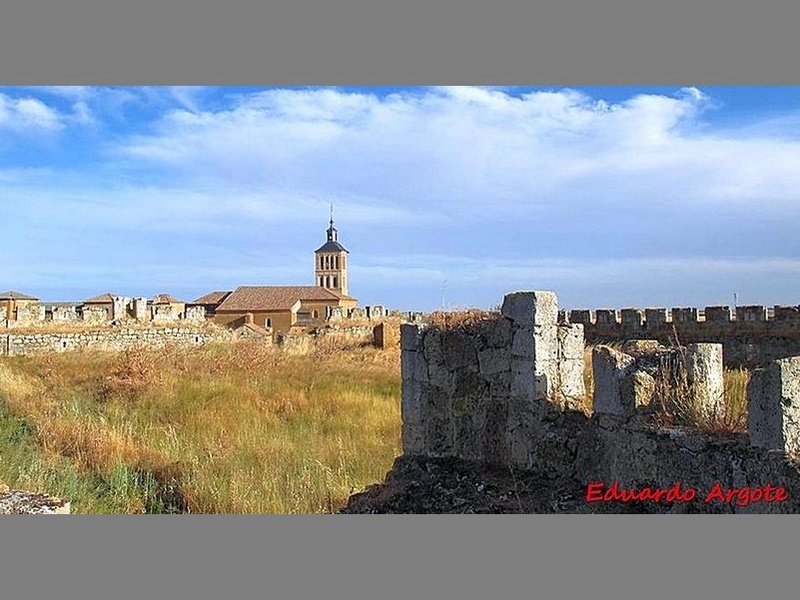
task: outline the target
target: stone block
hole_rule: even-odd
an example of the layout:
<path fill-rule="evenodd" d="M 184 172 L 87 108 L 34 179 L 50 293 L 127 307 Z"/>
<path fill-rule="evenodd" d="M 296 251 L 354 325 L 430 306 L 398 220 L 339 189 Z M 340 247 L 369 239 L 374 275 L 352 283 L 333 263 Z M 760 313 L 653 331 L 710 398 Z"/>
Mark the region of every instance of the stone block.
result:
<path fill-rule="evenodd" d="M 699 322 L 699 316 L 698 309 L 693 307 L 684 307 L 680 308 L 671 308 L 672 316 L 672 320 L 674 323 L 683 322 Z"/>
<path fill-rule="evenodd" d="M 765 306 L 757 305 L 751 305 L 749 306 L 740 306 L 736 308 L 736 317 L 738 321 L 744 321 L 751 322 L 749 321 L 763 322 L 767 320 L 767 310 Z"/>
<path fill-rule="evenodd" d="M 583 361 L 585 348 L 584 329 L 583 324 L 561 324 L 557 330 L 557 339 L 559 348 L 558 355 L 562 360 L 579 360 Z"/>
<path fill-rule="evenodd" d="M 420 326 L 409 324 L 402 324 L 400 327 L 401 349 L 404 350 L 411 350 L 416 351 L 420 344 Z"/>
<path fill-rule="evenodd" d="M 645 308 L 644 312 L 646 325 L 650 327 L 667 323 L 670 319 L 671 315 L 667 308 Z"/>
<path fill-rule="evenodd" d="M 623 399 L 622 390 L 623 380 L 632 372 L 635 362 L 634 358 L 607 346 L 601 346 L 594 347 L 592 355 L 592 363 L 594 383 L 593 404 L 594 412 L 601 414 L 627 415 L 631 414 L 633 407 Z"/>
<path fill-rule="evenodd" d="M 478 352 L 478 359 L 480 372 L 484 375 L 490 375 L 510 370 L 510 356 L 507 349 L 488 348 Z"/>
<path fill-rule="evenodd" d="M 774 320 L 785 321 L 800 321 L 800 306 L 780 306 L 776 305 L 773 309 L 773 316 Z"/>
<path fill-rule="evenodd" d="M 572 405 L 577 401 L 582 402 L 586 395 L 586 391 L 584 379 L 584 361 L 582 356 L 581 359 L 570 359 L 559 361 L 560 377 L 559 376 L 560 387 L 559 394 L 566 400 L 568 405 Z"/>
<path fill-rule="evenodd" d="M 698 411 L 708 417 L 722 415 L 725 409 L 724 401 L 723 358 L 723 344 L 705 343 L 697 343 L 687 346 L 686 367 L 688 380 L 695 405 Z"/>
<path fill-rule="evenodd" d="M 467 413 L 455 416 L 453 424 L 453 451 L 456 456 L 468 460 L 479 460 L 483 458 L 483 452 L 485 443 L 484 420 L 480 415 L 472 413 Z"/>
<path fill-rule="evenodd" d="M 577 324 L 593 324 L 595 321 L 595 312 L 592 310 L 579 309 L 581 310 L 571 310 L 569 314 L 569 319 L 570 323 Z"/>
<path fill-rule="evenodd" d="M 511 343 L 512 337 L 512 321 L 502 316 L 495 321 L 487 323 L 486 336 L 487 345 L 494 348 L 498 348 L 507 349 Z"/>
<path fill-rule="evenodd" d="M 596 324 L 620 324 L 620 318 L 619 311 L 615 309 L 598 309 L 595 311 L 596 319 Z"/>
<path fill-rule="evenodd" d="M 751 446 L 780 451 L 795 454 L 800 453 L 800 357 L 793 357 L 770 362 L 766 367 L 754 371 L 747 389 L 748 403 L 748 430 Z"/>
<path fill-rule="evenodd" d="M 558 305 L 556 293 L 548 291 L 521 291 L 505 295 L 501 310 L 502 315 L 512 320 L 517 325 L 531 328 L 535 325 L 556 325 L 558 321 Z"/>
<path fill-rule="evenodd" d="M 466 367 L 470 367 L 477 371 L 478 363 L 477 350 L 475 342 L 467 333 L 456 330 L 442 332 L 441 339 L 444 362 L 448 371 L 454 371 Z"/>
<path fill-rule="evenodd" d="M 730 306 L 707 306 L 704 310 L 706 322 L 731 322 L 733 319 L 733 311 Z"/>
<path fill-rule="evenodd" d="M 644 312 L 642 309 L 634 308 L 623 308 L 620 312 L 620 319 L 622 324 L 630 326 L 641 327 L 644 321 Z"/>
<path fill-rule="evenodd" d="M 414 380 L 403 378 L 401 385 L 401 418 L 403 423 L 420 423 L 423 419 L 423 404 L 427 398 L 423 399 L 423 383 Z"/>
<path fill-rule="evenodd" d="M 638 409 L 649 407 L 652 403 L 656 383 L 654 377 L 643 371 L 635 370 L 623 378 L 620 385 L 620 391 L 623 410 L 623 414 L 631 414 Z"/>

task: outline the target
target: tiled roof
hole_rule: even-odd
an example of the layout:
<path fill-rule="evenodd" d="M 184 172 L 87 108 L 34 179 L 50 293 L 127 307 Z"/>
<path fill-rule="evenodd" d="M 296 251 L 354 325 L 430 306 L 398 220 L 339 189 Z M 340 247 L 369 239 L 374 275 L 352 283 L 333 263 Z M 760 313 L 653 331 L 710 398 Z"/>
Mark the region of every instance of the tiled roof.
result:
<path fill-rule="evenodd" d="M 327 241 L 326 243 L 315 251 L 315 253 L 328 252 L 344 252 L 349 253 L 341 244 L 336 241 Z"/>
<path fill-rule="evenodd" d="M 170 304 L 183 303 L 171 295 L 166 293 L 164 294 L 158 294 L 152 299 L 151 304 Z"/>
<path fill-rule="evenodd" d="M 318 286 L 241 286 L 229 295 L 217 308 L 217 312 L 224 311 L 255 311 L 278 310 L 290 310 L 298 301 L 338 301 L 342 296 Z"/>
<path fill-rule="evenodd" d="M 116 295 L 111 293 L 106 293 L 84 300 L 82 304 L 102 304 L 113 303 L 114 299 Z"/>
<path fill-rule="evenodd" d="M 10 290 L 8 291 L 0 292 L 0 300 L 39 300 L 37 298 L 20 293 L 15 291 Z"/>
<path fill-rule="evenodd" d="M 233 292 L 230 291 L 215 291 L 198 298 L 191 303 L 194 304 L 218 304 L 222 302 L 225 298 Z"/>

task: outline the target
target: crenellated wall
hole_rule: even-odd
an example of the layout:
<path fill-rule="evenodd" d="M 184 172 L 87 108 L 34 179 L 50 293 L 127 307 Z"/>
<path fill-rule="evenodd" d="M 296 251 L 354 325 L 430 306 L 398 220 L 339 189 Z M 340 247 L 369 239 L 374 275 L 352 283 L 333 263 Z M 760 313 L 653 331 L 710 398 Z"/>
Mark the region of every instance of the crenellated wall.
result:
<path fill-rule="evenodd" d="M 133 328 L 103 329 L 67 332 L 33 332 L 0 334 L 0 356 L 10 356 L 84 349 L 109 350 L 117 351 L 143 345 L 153 347 L 159 347 L 167 344 L 202 345 L 211 341 L 226 340 L 231 339 L 231 333 L 226 329 L 205 327 L 198 328 L 180 327 L 166 327 L 162 328 Z"/>
<path fill-rule="evenodd" d="M 583 372 L 583 326 L 559 322 L 556 296 L 551 292 L 516 292 L 505 297 L 500 313 L 450 327 L 403 325 L 401 329 L 402 367 L 402 437 L 405 456 L 450 457 L 536 471 L 547 477 L 565 477 L 582 482 L 595 497 L 611 489 L 663 491 L 657 498 L 638 501 L 638 512 L 800 512 L 800 356 L 772 361 L 753 372 L 748 389 L 748 433 L 709 433 L 696 428 L 658 426 L 638 400 L 649 386 L 641 361 L 611 348 L 596 348 L 595 390 L 592 416 L 573 408 L 586 395 L 576 373 Z M 712 412 L 719 409 L 723 350 L 718 344 L 690 345 L 685 361 L 694 400 Z M 666 501 L 666 489 L 691 490 L 682 499 Z"/>
<path fill-rule="evenodd" d="M 666 343 L 674 343 L 677 337 L 679 344 L 700 343 L 722 343 L 725 349 L 726 365 L 750 367 L 762 366 L 770 361 L 800 354 L 800 306 L 772 306 L 752 305 L 739 307 L 720 306 L 669 308 L 626 308 L 620 309 L 572 310 L 562 316 L 563 320 L 583 324 L 586 340 L 591 344 L 634 339 L 651 339 Z"/>

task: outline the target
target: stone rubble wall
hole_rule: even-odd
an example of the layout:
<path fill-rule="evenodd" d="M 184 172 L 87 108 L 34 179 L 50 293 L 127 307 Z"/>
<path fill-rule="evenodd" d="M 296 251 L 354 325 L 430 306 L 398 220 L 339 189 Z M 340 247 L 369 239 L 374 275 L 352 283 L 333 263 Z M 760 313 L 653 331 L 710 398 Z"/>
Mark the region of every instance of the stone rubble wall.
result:
<path fill-rule="evenodd" d="M 120 351 L 138 346 L 161 347 L 168 344 L 191 345 L 202 345 L 212 341 L 231 340 L 231 332 L 220 328 L 208 328 L 165 327 L 167 328 L 135 328 L 101 329 L 84 331 L 52 333 L 44 332 L 9 333 L 0 335 L 0 356 L 10 356 L 84 349 Z"/>
<path fill-rule="evenodd" d="M 772 306 L 753 305 L 732 307 L 722 306 L 667 308 L 633 308 L 588 310 L 584 309 L 565 311 L 562 315 L 563 320 L 583 324 L 587 342 L 592 344 L 635 339 L 652 339 L 667 344 L 677 341 L 682 345 L 702 342 L 723 344 L 726 364 L 730 366 L 758 367 L 776 359 L 800 355 L 800 306 Z"/>
<path fill-rule="evenodd" d="M 546 406 L 564 408 L 582 400 L 585 393 L 583 382 L 583 338 L 581 325 L 558 325 L 557 297 L 551 292 L 521 292 L 507 295 L 499 314 L 468 327 L 456 327 L 445 330 L 408 324 L 401 325 L 403 447 L 405 453 L 505 462 L 525 468 L 533 467 L 537 459 L 535 442 L 541 429 Z"/>
<path fill-rule="evenodd" d="M 568 324 L 559 319 L 555 293 L 516 292 L 505 297 L 500 314 L 450 329 L 406 324 L 401 326 L 402 372 L 402 439 L 404 455 L 451 457 L 569 477 L 589 486 L 618 486 L 624 489 L 666 489 L 676 486 L 696 490 L 697 502 L 644 502 L 644 512 L 800 512 L 800 357 L 780 358 L 754 370 L 748 388 L 748 433 L 712 433 L 689 427 L 664 427 L 647 418 L 655 382 L 644 348 L 653 342 L 638 343 L 640 352 L 629 354 L 607 347 L 593 349 L 594 389 L 592 415 L 573 409 L 586 393 L 576 374 L 583 371 L 583 338 L 580 324 Z M 684 366 L 692 401 L 707 415 L 718 411 L 722 396 L 723 346 L 711 343 L 696 343 L 666 357 Z M 778 502 L 743 502 L 742 494 L 767 486 L 786 488 L 787 500 Z M 709 495 L 716 489 L 743 491 L 723 502 Z"/>

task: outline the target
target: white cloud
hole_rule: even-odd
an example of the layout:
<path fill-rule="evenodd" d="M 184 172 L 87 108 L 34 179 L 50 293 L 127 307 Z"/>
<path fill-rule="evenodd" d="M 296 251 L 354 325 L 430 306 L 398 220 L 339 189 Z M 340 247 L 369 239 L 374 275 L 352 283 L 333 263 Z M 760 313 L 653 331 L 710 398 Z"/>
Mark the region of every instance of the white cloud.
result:
<path fill-rule="evenodd" d="M 63 125 L 61 116 L 54 110 L 38 99 L 28 97 L 16 99 L 0 93 L 0 127 L 18 131 L 29 129 L 50 130 L 60 129 Z"/>

